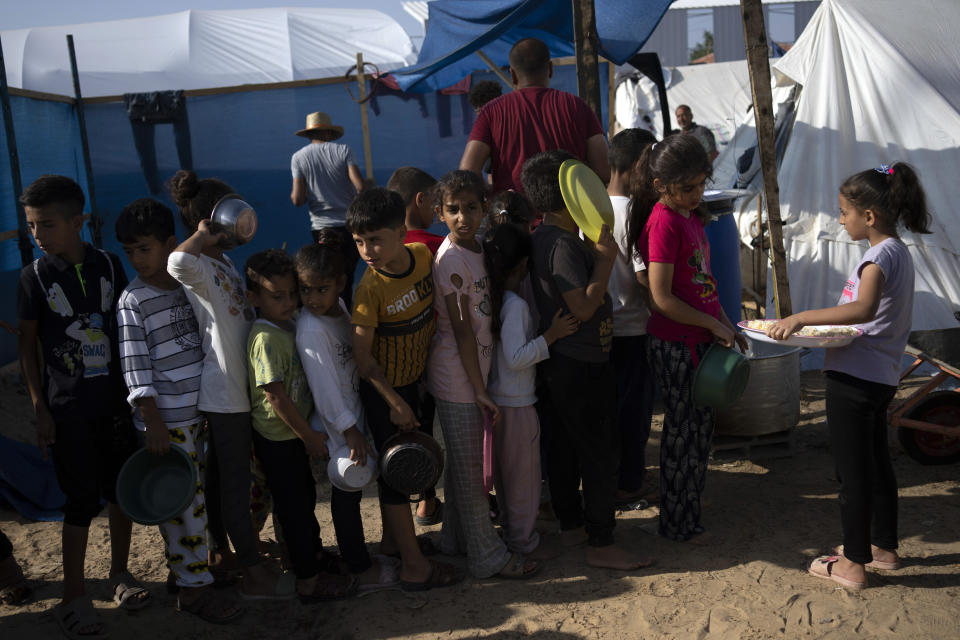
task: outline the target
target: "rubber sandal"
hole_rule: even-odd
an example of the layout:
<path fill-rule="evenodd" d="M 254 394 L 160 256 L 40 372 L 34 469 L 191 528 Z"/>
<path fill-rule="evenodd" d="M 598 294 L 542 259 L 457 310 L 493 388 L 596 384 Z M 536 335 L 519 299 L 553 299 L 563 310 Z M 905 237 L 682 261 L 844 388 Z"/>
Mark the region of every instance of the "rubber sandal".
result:
<path fill-rule="evenodd" d="M 117 607 L 132 611 L 140 610 L 147 606 L 152 602 L 152 598 L 149 592 L 128 571 L 124 571 L 114 575 L 109 579 L 113 590 L 113 600 Z M 144 597 L 137 597 L 144 593 Z"/>
<path fill-rule="evenodd" d="M 52 613 L 64 635 L 71 640 L 87 640 L 91 639 L 102 640 L 109 638 L 109 634 L 106 630 L 105 624 L 96 611 L 89 596 L 81 596 L 66 604 L 59 604 L 54 607 Z M 99 631 L 91 633 L 85 633 L 80 630 L 99 625 Z"/>
<path fill-rule="evenodd" d="M 433 511 L 430 515 L 422 517 L 420 516 L 415 516 L 415 521 L 418 526 L 434 526 L 443 522 L 443 511 L 444 507 L 443 503 L 439 498 L 435 498 L 435 506 Z"/>
<path fill-rule="evenodd" d="M 293 598 L 296 594 L 296 590 L 295 586 L 296 578 L 292 572 L 284 572 L 278 576 L 272 593 L 252 594 L 244 592 L 242 584 L 239 590 L 241 597 L 245 600 L 255 601 L 260 600 L 288 600 Z"/>
<path fill-rule="evenodd" d="M 357 591 L 357 581 L 356 577 L 321 573 L 317 578 L 315 586 L 309 594 L 298 593 L 298 597 L 301 603 L 306 604 L 342 599 L 354 595 Z"/>
<path fill-rule="evenodd" d="M 533 560 L 529 560 L 522 554 L 514 553 L 503 568 L 496 575 L 497 578 L 516 580 L 523 580 L 531 578 L 537 574 L 543 566 L 539 563 Z M 534 565 L 530 568 L 527 568 L 528 561 Z"/>
<path fill-rule="evenodd" d="M 202 590 L 201 594 L 196 600 L 186 605 L 179 596 L 177 600 L 177 610 L 183 612 L 194 614 L 210 624 L 228 624 L 240 618 L 245 613 L 245 609 L 237 605 L 233 600 L 215 592 L 209 585 Z M 222 614 L 231 607 L 235 609 L 232 613 Z"/>
<path fill-rule="evenodd" d="M 898 560 L 894 562 L 881 561 L 875 559 L 863 566 L 874 569 L 890 571 L 901 569 L 902 564 L 898 557 Z M 843 554 L 843 545 L 840 545 L 834 549 L 834 554 L 842 556 Z"/>
<path fill-rule="evenodd" d="M 420 534 L 416 538 L 419 548 L 422 554 L 426 557 L 437 555 L 441 552 L 428 534 Z M 401 558 L 399 551 L 391 554 L 383 554 L 390 558 L 399 559 Z"/>
<path fill-rule="evenodd" d="M 33 593 L 32 589 L 27 582 L 21 569 L 14 558 L 10 556 L 0 564 L 0 599 L 3 604 L 17 606 L 24 604 L 29 601 Z"/>
<path fill-rule="evenodd" d="M 357 591 L 361 595 L 378 591 L 396 588 L 399 583 L 399 573 L 400 563 L 395 559 L 380 555 L 375 555 L 374 560 L 381 566 L 377 583 L 361 584 L 358 583 Z"/>
<path fill-rule="evenodd" d="M 841 558 L 841 556 L 831 555 L 826 556 L 821 556 L 815 559 L 808 568 L 808 572 L 812 575 L 816 577 L 833 581 L 840 585 L 853 590 L 861 590 L 866 586 L 866 582 L 859 582 L 848 579 L 833 573 L 833 567 Z"/>
<path fill-rule="evenodd" d="M 408 592 L 420 592 L 438 588 L 450 587 L 462 581 L 466 574 L 459 568 L 448 563 L 431 561 L 431 572 L 426 581 L 419 582 L 400 580 L 399 583 L 402 590 Z"/>

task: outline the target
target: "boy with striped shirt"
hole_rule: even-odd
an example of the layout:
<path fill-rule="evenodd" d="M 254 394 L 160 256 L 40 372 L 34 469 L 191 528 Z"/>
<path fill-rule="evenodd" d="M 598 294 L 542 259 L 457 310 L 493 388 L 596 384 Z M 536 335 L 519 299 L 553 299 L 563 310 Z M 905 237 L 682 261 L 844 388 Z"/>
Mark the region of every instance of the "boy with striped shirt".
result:
<path fill-rule="evenodd" d="M 119 346 L 123 375 L 129 391 L 128 401 L 134 408 L 134 425 L 143 432 L 146 448 L 156 454 L 167 453 L 172 444 L 181 448 L 192 458 L 197 468 L 198 482 L 194 500 L 180 516 L 160 525 L 168 566 L 179 588 L 178 610 L 192 612 L 210 622 L 224 623 L 239 617 L 243 611 L 236 603 L 214 593 L 212 587 L 214 580 L 208 566 L 206 538 L 207 519 L 203 491 L 202 467 L 199 462 L 196 439 L 203 419 L 197 408 L 203 357 L 197 321 L 182 286 L 166 271 L 167 258 L 178 243 L 174 233 L 174 220 L 171 210 L 156 199 L 142 198 L 125 207 L 115 225 L 116 234 L 137 276 L 123 291 L 118 301 Z"/>

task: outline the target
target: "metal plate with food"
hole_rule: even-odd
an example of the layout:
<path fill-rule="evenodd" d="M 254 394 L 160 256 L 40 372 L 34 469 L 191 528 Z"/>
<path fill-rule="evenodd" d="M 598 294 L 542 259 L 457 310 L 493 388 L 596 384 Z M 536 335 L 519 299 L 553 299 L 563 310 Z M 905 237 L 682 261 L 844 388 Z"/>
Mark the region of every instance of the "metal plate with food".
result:
<path fill-rule="evenodd" d="M 781 345 L 788 345 L 815 348 L 829 348 L 846 346 L 862 334 L 862 330 L 856 327 L 848 325 L 812 325 L 804 327 L 784 340 L 776 340 L 766 335 L 766 330 L 778 321 L 774 319 L 766 320 L 752 320 L 739 322 L 738 326 L 745 331 L 747 336 L 751 339 Z"/>

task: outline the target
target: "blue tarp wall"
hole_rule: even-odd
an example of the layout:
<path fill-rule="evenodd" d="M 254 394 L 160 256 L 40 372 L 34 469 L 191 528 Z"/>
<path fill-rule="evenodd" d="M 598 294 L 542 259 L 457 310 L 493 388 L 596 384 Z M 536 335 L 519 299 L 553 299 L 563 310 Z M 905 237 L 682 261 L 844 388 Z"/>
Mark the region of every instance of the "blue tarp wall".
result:
<path fill-rule="evenodd" d="M 333 122 L 346 128 L 342 141 L 352 147 L 362 171 L 364 164 L 360 109 L 340 83 L 306 87 L 284 88 L 188 97 L 187 103 L 195 171 L 202 177 L 219 177 L 233 186 L 257 210 L 261 225 L 253 242 L 230 253 L 232 259 L 241 267 L 249 254 L 285 244 L 291 253 L 310 240 L 307 207 L 295 208 L 291 203 L 290 156 L 306 142 L 293 133 L 302 127 L 306 114 L 320 110 L 329 113 Z M 369 104 L 374 180 L 383 186 L 395 168 L 405 165 L 417 166 L 437 177 L 457 167 L 475 117 L 466 95 L 445 95 L 438 92 L 414 94 L 391 91 L 381 86 Z M 104 248 L 123 256 L 112 229 L 117 215 L 129 201 L 150 195 L 141 169 L 130 124 L 122 102 L 87 104 L 85 111 L 98 207 L 104 223 L 102 234 Z M 78 127 L 72 105 L 11 96 L 24 187 L 42 173 L 59 173 L 73 178 L 86 189 Z M 0 319 L 15 320 L 16 279 L 21 264 L 15 239 L 0 243 L 0 288 L 7 303 L 0 311 Z M 0 231 L 16 228 L 16 215 L 5 139 L 0 161 Z M 179 169 L 172 125 L 156 125 L 157 161 L 163 181 Z M 555 65 L 551 86 L 576 94 L 575 65 Z M 0 337 L 0 364 L 16 358 L 14 338 L 4 335 Z M 607 124 L 607 65 L 600 64 L 602 123 Z M 471 81 L 497 80 L 491 72 L 476 72 Z M 165 193 L 158 196 L 174 208 Z"/>

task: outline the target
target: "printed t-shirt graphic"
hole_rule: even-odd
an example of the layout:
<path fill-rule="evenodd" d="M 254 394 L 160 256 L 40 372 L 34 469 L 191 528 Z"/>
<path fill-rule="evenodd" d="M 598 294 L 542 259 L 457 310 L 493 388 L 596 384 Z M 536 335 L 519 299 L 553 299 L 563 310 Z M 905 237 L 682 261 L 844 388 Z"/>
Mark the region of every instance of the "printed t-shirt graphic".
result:
<path fill-rule="evenodd" d="M 353 325 L 377 328 L 372 353 L 384 369 L 387 382 L 396 387 L 411 384 L 421 377 L 426 364 L 430 342 L 435 328 L 433 305 L 434 284 L 431 269 L 432 255 L 428 247 L 419 243 L 405 245 L 411 257 L 411 266 L 404 274 L 392 274 L 367 267 L 354 294 L 354 308 L 351 319 Z"/>

